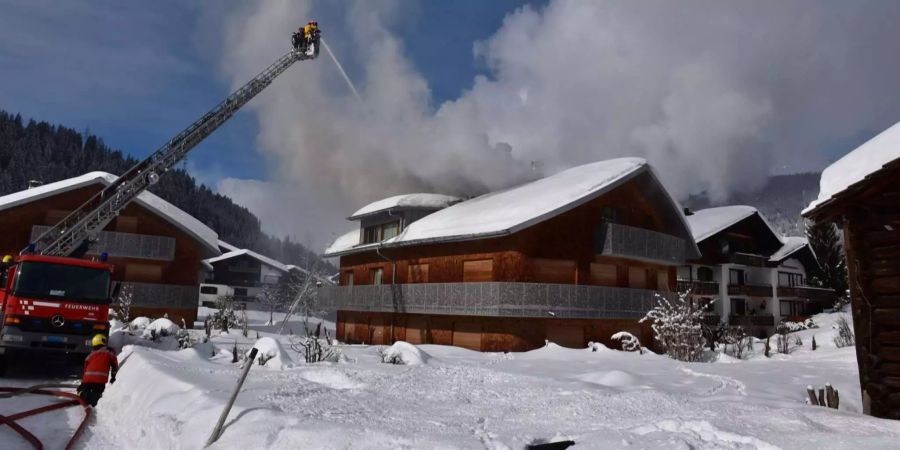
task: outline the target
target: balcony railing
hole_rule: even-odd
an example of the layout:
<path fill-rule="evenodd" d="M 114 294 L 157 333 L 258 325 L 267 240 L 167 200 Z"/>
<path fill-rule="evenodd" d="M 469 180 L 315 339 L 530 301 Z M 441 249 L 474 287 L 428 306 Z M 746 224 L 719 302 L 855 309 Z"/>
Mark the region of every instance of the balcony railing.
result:
<path fill-rule="evenodd" d="M 131 282 L 123 282 L 122 287 L 124 290 L 125 285 L 131 285 L 133 294 L 132 302 L 132 306 L 143 307 L 150 307 L 197 308 L 199 295 L 198 286 L 189 286 L 149 283 Z"/>
<path fill-rule="evenodd" d="M 597 286 L 558 284 L 502 282 L 471 282 L 467 283 L 440 283 L 348 286 L 325 286 L 318 289 L 319 304 L 322 308 L 362 311 L 396 312 L 458 315 L 506 316 L 513 317 L 615 318 L 641 318 L 656 304 L 656 295 L 674 295 L 650 290 Z"/>
<path fill-rule="evenodd" d="M 833 289 L 827 288 L 822 288 L 806 286 L 792 286 L 794 287 L 779 286 L 777 289 L 779 297 L 796 297 L 825 302 L 834 302 L 837 298 L 836 294 Z"/>
<path fill-rule="evenodd" d="M 690 290 L 692 295 L 719 295 L 719 286 L 718 282 L 710 281 L 699 281 L 677 280 L 677 290 L 680 292 L 684 292 Z"/>
<path fill-rule="evenodd" d="M 171 237 L 130 233 L 103 231 L 97 237 L 96 241 L 91 244 L 87 254 L 96 256 L 105 251 L 111 257 L 123 257 L 169 261 L 174 260 L 176 240 Z M 37 242 L 37 237 L 51 228 L 47 226 L 34 225 L 32 229 L 31 242 Z M 36 249 L 40 251 L 41 247 Z"/>
<path fill-rule="evenodd" d="M 729 295 L 743 295 L 755 297 L 772 297 L 773 294 L 772 285 L 755 285 L 745 284 L 743 285 L 728 285 L 728 291 Z"/>
<path fill-rule="evenodd" d="M 765 267 L 768 262 L 768 258 L 764 256 L 760 255 L 745 253 L 739 253 L 737 252 L 730 255 L 727 262 L 748 266 L 757 267 Z"/>
<path fill-rule="evenodd" d="M 686 248 L 685 240 L 677 237 L 654 231 L 620 224 L 603 224 L 600 229 L 601 236 L 598 236 L 598 244 L 602 242 L 602 248 L 598 248 L 598 253 L 605 255 L 664 262 L 674 264 L 681 264 L 685 262 Z"/>
<path fill-rule="evenodd" d="M 770 315 L 731 315 L 729 318 L 729 324 L 733 326 L 775 326 L 774 316 Z"/>

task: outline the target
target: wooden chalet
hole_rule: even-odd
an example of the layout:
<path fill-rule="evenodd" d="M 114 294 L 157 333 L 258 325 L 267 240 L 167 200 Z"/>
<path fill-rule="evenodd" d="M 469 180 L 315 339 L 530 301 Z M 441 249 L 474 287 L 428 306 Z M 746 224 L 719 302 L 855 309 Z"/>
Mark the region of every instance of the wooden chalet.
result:
<path fill-rule="evenodd" d="M 865 143 L 828 167 L 822 174 L 819 197 L 803 213 L 806 217 L 818 222 L 833 222 L 842 228 L 848 269 L 852 312 L 856 338 L 856 349 L 863 400 L 864 412 L 878 417 L 900 419 L 900 122 Z"/>
<path fill-rule="evenodd" d="M 96 243 L 92 245 L 85 258 L 97 258 L 102 251 L 108 253 L 110 263 L 114 265 L 113 280 L 131 285 L 133 294 L 131 317 L 141 316 L 160 317 L 166 314 L 179 325 L 182 318 L 191 327 L 197 315 L 198 288 L 202 275 L 202 260 L 220 254 L 217 244 L 217 234 L 193 217 L 151 193 L 144 192 L 101 232 Z M 16 254 L 52 225 L 59 221 L 106 185 L 114 181 L 116 176 L 103 172 L 92 172 L 87 174 L 0 197 L 0 253 L 5 254 Z"/>
<path fill-rule="evenodd" d="M 580 166 L 524 185 L 466 200 L 432 194 L 412 194 L 385 199 L 366 206 L 348 219 L 360 221 L 360 227 L 334 241 L 324 256 L 340 257 L 340 286 L 320 288 L 321 302 L 337 309 L 337 337 L 345 342 L 387 344 L 398 340 L 460 346 L 481 351 L 522 351 L 539 347 L 548 340 L 564 346 L 583 347 L 590 341 L 609 343 L 613 333 L 626 330 L 640 337 L 645 345 L 653 345 L 648 326 L 637 323 L 655 303 L 657 292 L 667 296 L 675 287 L 676 267 L 699 254 L 679 205 L 671 197 L 644 159 L 622 158 Z"/>

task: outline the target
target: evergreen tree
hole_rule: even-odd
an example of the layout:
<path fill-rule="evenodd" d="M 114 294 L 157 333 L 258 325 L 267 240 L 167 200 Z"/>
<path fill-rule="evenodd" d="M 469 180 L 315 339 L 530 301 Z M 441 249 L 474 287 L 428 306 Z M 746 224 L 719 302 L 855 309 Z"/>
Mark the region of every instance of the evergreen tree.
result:
<path fill-rule="evenodd" d="M 833 288 L 842 306 L 848 301 L 847 291 L 848 287 L 848 275 L 846 263 L 843 253 L 842 243 L 839 237 L 836 226 L 830 222 L 822 222 L 808 225 L 806 234 L 810 245 L 817 258 L 822 271 L 811 278 L 812 282 L 821 287 Z"/>

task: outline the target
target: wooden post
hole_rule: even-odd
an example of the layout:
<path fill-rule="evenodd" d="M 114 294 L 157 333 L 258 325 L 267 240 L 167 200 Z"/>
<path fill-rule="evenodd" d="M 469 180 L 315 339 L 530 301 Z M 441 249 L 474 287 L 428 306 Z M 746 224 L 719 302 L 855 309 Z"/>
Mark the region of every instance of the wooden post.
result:
<path fill-rule="evenodd" d="M 818 402 L 813 388 L 810 384 L 807 387 L 807 392 L 809 399 L 810 404 L 814 406 L 818 406 Z"/>
<path fill-rule="evenodd" d="M 834 390 L 834 409 L 838 409 L 840 401 L 839 394 L 838 390 Z"/>
<path fill-rule="evenodd" d="M 826 393 L 826 403 L 829 408 L 835 408 L 834 390 L 831 384 L 829 383 L 825 385 Z"/>
<path fill-rule="evenodd" d="M 818 405 L 821 406 L 826 406 L 825 395 L 825 390 L 821 388 L 818 391 Z"/>
<path fill-rule="evenodd" d="M 258 350 L 257 348 L 252 348 L 238 381 L 238 382 L 218 420 L 204 448 L 210 446 L 219 438 L 226 419 L 241 388 L 256 357 Z"/>

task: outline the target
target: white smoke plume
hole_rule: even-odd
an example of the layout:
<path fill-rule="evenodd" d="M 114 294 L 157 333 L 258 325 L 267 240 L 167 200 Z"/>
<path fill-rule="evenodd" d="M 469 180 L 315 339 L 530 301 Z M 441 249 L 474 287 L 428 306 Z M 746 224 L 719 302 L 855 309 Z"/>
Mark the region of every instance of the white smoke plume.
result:
<path fill-rule="evenodd" d="M 900 113 L 897 102 L 877 92 L 897 79 L 899 66 L 869 53 L 882 50 L 890 56 L 893 27 L 865 4 L 823 4 L 808 2 L 589 2 L 553 0 L 544 8 L 525 7 L 510 13 L 492 37 L 475 45 L 473 57 L 481 58 L 487 68 L 459 98 L 435 106 L 426 81 L 404 53 L 403 44 L 392 30 L 403 23 L 405 2 L 360 1 L 339 5 L 281 0 L 247 4 L 225 18 L 223 70 L 237 87 L 286 50 L 289 33 L 315 13 L 331 46 L 355 76 L 362 102 L 353 96 L 324 52 L 318 61 L 300 63 L 253 103 L 260 125 L 259 146 L 271 163 L 273 177 L 268 188 L 298 201 L 296 207 L 249 200 L 243 202 L 263 218 L 296 210 L 295 220 L 281 219 L 279 232 L 325 234 L 316 243 L 324 242 L 343 218 L 368 201 L 398 193 L 424 191 L 471 195 L 505 187 L 535 175 L 534 166 L 546 174 L 581 163 L 628 155 L 646 156 L 677 196 L 703 191 L 722 199 L 731 192 L 756 189 L 776 168 L 815 169 L 827 162 L 821 148 L 859 131 L 859 123 L 889 126 L 888 111 Z M 255 191 L 254 198 L 267 197 L 260 186 L 229 178 L 218 187 L 241 202 L 245 189 Z M 877 61 L 880 73 L 863 73 Z"/>

